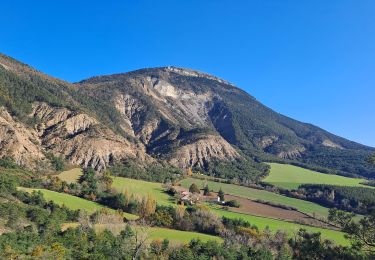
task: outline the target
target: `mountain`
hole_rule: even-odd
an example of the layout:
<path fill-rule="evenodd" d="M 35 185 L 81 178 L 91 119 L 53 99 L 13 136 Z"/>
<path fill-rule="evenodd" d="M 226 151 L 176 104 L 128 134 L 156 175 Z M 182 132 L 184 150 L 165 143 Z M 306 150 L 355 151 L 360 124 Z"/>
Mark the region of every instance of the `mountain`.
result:
<path fill-rule="evenodd" d="M 93 167 L 99 170 L 131 160 L 140 165 L 147 165 L 161 163 L 183 168 L 193 167 L 219 176 L 232 178 L 239 177 L 255 178 L 266 174 L 268 167 L 262 161 L 276 161 L 298 164 L 323 171 L 344 174 L 354 174 L 370 177 L 375 177 L 375 166 L 368 163 L 368 159 L 375 149 L 341 138 L 310 124 L 305 124 L 282 115 L 263 105 L 247 93 L 228 82 L 213 76 L 192 70 L 170 67 L 143 69 L 127 73 L 94 77 L 72 84 L 46 75 L 5 55 L 0 55 L 0 157 L 13 157 L 17 163 L 33 168 L 49 168 L 49 154 L 63 158 L 73 164 Z"/>

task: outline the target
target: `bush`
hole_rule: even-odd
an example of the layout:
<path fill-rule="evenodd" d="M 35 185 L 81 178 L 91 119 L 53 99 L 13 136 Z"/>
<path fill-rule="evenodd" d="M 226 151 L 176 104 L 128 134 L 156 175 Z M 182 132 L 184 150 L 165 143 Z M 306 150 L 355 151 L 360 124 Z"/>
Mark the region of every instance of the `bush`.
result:
<path fill-rule="evenodd" d="M 236 200 L 229 200 L 231 201 L 227 201 L 226 204 L 227 206 L 232 207 L 239 208 L 241 206 L 239 202 Z"/>
<path fill-rule="evenodd" d="M 191 213 L 191 220 L 194 226 L 194 230 L 198 231 L 199 232 L 211 234 L 216 235 L 220 233 L 223 229 L 223 225 L 220 218 L 214 213 L 209 210 L 200 209 L 196 209 L 195 211 Z"/>
<path fill-rule="evenodd" d="M 208 186 L 209 185 L 205 185 L 204 190 L 204 196 L 210 196 L 211 195 L 210 190 Z"/>
<path fill-rule="evenodd" d="M 193 193 L 200 193 L 200 191 L 198 187 L 194 182 L 193 185 L 192 183 L 189 189 L 190 192 Z"/>
<path fill-rule="evenodd" d="M 173 196 L 178 193 L 176 189 L 174 187 L 170 187 L 169 189 L 168 187 L 167 193 L 172 196 Z"/>
<path fill-rule="evenodd" d="M 219 192 L 218 193 L 218 197 L 219 197 L 221 202 L 225 201 L 225 195 L 222 189 L 220 188 Z"/>
<path fill-rule="evenodd" d="M 172 207 L 161 206 L 157 206 L 155 213 L 150 216 L 149 219 L 153 225 L 167 227 L 171 228 L 172 227 L 173 227 L 175 213 L 175 209 Z"/>

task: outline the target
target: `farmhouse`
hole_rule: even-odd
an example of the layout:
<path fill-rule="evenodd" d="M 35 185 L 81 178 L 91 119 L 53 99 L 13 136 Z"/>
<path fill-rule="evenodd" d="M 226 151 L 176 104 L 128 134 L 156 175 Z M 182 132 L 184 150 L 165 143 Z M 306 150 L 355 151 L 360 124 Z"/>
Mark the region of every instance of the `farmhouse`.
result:
<path fill-rule="evenodd" d="M 184 204 L 188 204 L 192 205 L 197 203 L 199 200 L 199 195 L 197 195 L 187 191 L 182 191 L 180 194 L 180 202 L 183 202 Z"/>

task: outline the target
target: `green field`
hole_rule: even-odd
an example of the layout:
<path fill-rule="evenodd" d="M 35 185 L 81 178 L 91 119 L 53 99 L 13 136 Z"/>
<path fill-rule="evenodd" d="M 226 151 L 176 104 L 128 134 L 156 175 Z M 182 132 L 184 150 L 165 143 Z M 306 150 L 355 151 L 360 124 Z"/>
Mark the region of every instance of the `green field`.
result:
<path fill-rule="evenodd" d="M 303 228 L 310 232 L 320 232 L 325 240 L 326 239 L 332 240 L 339 244 L 344 245 L 348 245 L 349 241 L 345 238 L 343 233 L 338 231 L 333 230 L 302 225 L 290 222 L 284 221 L 263 217 L 254 216 L 245 214 L 228 211 L 221 209 L 217 208 L 212 210 L 218 215 L 223 217 L 232 218 L 241 218 L 256 226 L 261 230 L 265 229 L 267 226 L 271 231 L 275 232 L 278 230 L 285 230 L 288 234 L 292 235 L 296 233 L 301 228 Z"/>
<path fill-rule="evenodd" d="M 87 200 L 78 197 L 63 193 L 56 192 L 44 189 L 33 189 L 20 187 L 19 189 L 28 192 L 36 191 L 40 191 L 43 193 L 44 197 L 47 201 L 51 201 L 50 200 L 59 205 L 64 205 L 68 208 L 74 210 L 84 210 L 88 212 L 88 213 L 92 213 L 105 207 L 97 203 Z M 133 220 L 138 218 L 138 216 L 132 214 L 126 213 L 124 213 L 124 217 L 130 220 Z M 109 210 L 114 212 L 113 208 Z"/>
<path fill-rule="evenodd" d="M 133 226 L 131 227 L 137 229 L 141 229 L 148 234 L 149 240 L 160 240 L 167 239 L 173 244 L 181 244 L 181 243 L 185 244 L 189 243 L 193 239 L 199 239 L 205 242 L 212 240 L 219 242 L 223 242 L 223 239 L 219 237 L 200 233 L 196 232 L 183 231 L 165 228 L 155 227 L 147 227 L 145 228 L 141 227 Z M 126 224 L 96 224 L 95 227 L 96 232 L 101 232 L 107 229 L 117 235 L 125 228 Z M 65 230 L 70 227 L 74 228 L 78 226 L 78 223 L 64 223 L 61 230 Z"/>
<path fill-rule="evenodd" d="M 183 231 L 164 228 L 154 227 L 153 226 L 150 230 L 150 239 L 154 240 L 161 239 L 165 239 L 165 238 L 171 241 L 175 241 L 185 243 L 189 243 L 192 239 L 196 239 L 198 238 L 203 241 L 206 242 L 212 240 L 219 241 L 217 242 L 222 242 L 223 240 L 219 237 L 209 235 L 195 232 Z"/>
<path fill-rule="evenodd" d="M 200 233 L 196 232 L 183 231 L 165 228 L 157 227 L 145 227 L 147 228 L 134 226 L 132 228 L 138 229 L 148 233 L 149 240 L 160 240 L 167 239 L 174 243 L 189 243 L 192 239 L 196 239 L 198 238 L 203 241 L 216 240 L 214 241 L 222 242 L 223 240 L 219 237 L 214 236 Z M 95 229 L 98 233 L 106 229 L 113 230 L 117 230 L 113 233 L 117 234 L 116 233 L 124 229 L 126 224 L 120 224 L 114 225 L 114 229 L 109 226 L 111 225 L 95 225 Z"/>
<path fill-rule="evenodd" d="M 302 200 L 291 198 L 264 190 L 260 190 L 232 184 L 221 183 L 212 181 L 207 181 L 199 179 L 191 178 L 187 178 L 180 182 L 182 187 L 189 188 L 192 183 L 196 183 L 199 188 L 203 188 L 204 184 L 207 183 L 210 189 L 216 192 L 221 188 L 223 189 L 224 193 L 246 198 L 251 199 L 257 199 L 262 200 L 293 207 L 298 209 L 300 211 L 311 215 L 314 213 L 321 216 L 326 217 L 328 216 L 328 208 L 326 208 L 314 203 Z"/>
<path fill-rule="evenodd" d="M 61 179 L 63 181 L 67 182 L 68 184 L 72 183 L 76 183 L 82 174 L 82 169 L 80 168 L 74 168 L 66 171 L 64 171 L 57 175 L 57 177 Z"/>
<path fill-rule="evenodd" d="M 280 187 L 287 189 L 297 189 L 299 185 L 304 184 L 325 184 L 347 186 L 352 186 L 369 187 L 361 184 L 360 183 L 365 181 L 364 179 L 344 177 L 342 176 L 330 174 L 325 174 L 314 171 L 291 165 L 286 164 L 268 163 L 271 167 L 270 173 L 263 181 L 274 185 Z"/>
<path fill-rule="evenodd" d="M 112 187 L 118 191 L 123 193 L 126 191 L 129 195 L 134 194 L 132 195 L 143 197 L 151 194 L 153 198 L 157 201 L 157 204 L 162 205 L 174 205 L 174 200 L 165 192 L 160 183 L 149 182 L 140 180 L 126 178 L 118 177 L 114 177 Z"/>

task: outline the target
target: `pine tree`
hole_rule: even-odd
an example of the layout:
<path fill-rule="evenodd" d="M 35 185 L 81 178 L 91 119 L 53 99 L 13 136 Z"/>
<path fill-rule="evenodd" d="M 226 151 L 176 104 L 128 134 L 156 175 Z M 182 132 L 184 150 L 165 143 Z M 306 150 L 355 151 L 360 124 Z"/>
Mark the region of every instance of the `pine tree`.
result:
<path fill-rule="evenodd" d="M 203 190 L 205 192 L 203 193 L 205 196 L 209 196 L 210 195 L 210 191 L 208 185 L 206 184 Z"/>
<path fill-rule="evenodd" d="M 218 197 L 221 199 L 219 200 L 223 202 L 224 200 L 225 202 L 225 198 L 223 190 L 222 191 L 221 187 L 218 193 Z"/>

